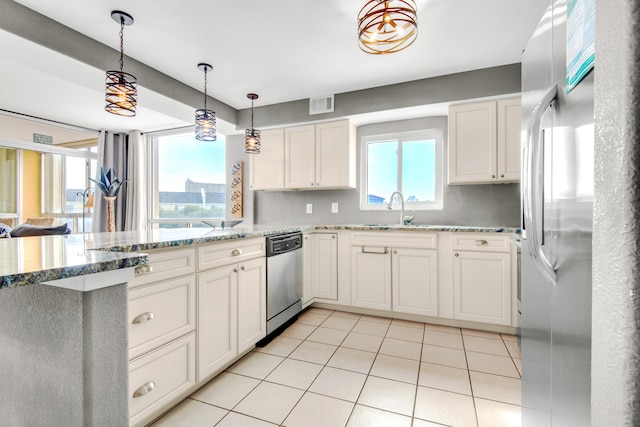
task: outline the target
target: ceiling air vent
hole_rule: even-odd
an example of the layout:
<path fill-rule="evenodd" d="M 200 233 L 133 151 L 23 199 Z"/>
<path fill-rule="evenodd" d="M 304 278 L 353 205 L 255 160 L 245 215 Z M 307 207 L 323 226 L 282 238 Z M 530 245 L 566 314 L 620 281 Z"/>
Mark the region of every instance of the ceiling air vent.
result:
<path fill-rule="evenodd" d="M 327 96 L 312 98 L 310 98 L 309 111 L 310 115 L 334 112 L 334 97 L 333 95 Z"/>

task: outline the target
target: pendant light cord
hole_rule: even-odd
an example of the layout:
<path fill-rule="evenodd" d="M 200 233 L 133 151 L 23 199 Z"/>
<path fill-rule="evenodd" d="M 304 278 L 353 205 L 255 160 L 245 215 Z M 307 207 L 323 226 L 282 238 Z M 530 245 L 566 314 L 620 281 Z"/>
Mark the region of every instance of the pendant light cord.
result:
<path fill-rule="evenodd" d="M 204 69 L 204 109 L 207 110 L 207 75 L 208 67 L 205 66 Z"/>
<path fill-rule="evenodd" d="M 253 133 L 254 127 L 254 101 L 252 98 L 251 115 L 251 130 Z"/>
<path fill-rule="evenodd" d="M 123 53 L 124 49 L 123 42 L 123 34 L 125 22 L 124 17 L 121 17 L 120 21 L 121 25 L 120 34 L 119 32 L 120 40 L 120 71 L 122 74 L 123 70 Z"/>

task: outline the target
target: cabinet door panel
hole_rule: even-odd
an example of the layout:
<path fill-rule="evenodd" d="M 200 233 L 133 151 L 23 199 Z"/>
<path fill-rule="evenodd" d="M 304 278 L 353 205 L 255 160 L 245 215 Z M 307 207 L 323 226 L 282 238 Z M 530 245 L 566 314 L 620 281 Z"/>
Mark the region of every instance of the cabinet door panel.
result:
<path fill-rule="evenodd" d="M 384 253 L 386 248 L 374 248 L 382 253 L 369 253 L 362 247 L 352 247 L 351 259 L 352 293 L 352 305 L 355 306 L 387 310 L 391 310 L 391 272 L 390 253 Z"/>
<path fill-rule="evenodd" d="M 495 180 L 496 168 L 496 102 L 486 102 L 451 106 L 449 112 L 449 183 L 462 183 L 485 182 Z"/>
<path fill-rule="evenodd" d="M 261 151 L 259 155 L 252 155 L 250 159 L 250 188 L 254 190 L 280 189 L 284 188 L 284 129 L 264 130 L 261 135 Z"/>
<path fill-rule="evenodd" d="M 285 171 L 285 188 L 315 188 L 315 125 L 309 125 L 307 126 L 301 126 L 285 129 L 285 157 L 284 161 Z"/>
<path fill-rule="evenodd" d="M 237 327 L 236 323 L 237 315 L 237 278 L 236 265 L 217 269 L 198 275 L 198 376 L 199 381 L 216 371 L 237 355 Z"/>
<path fill-rule="evenodd" d="M 314 268 L 313 266 L 314 262 L 313 243 L 313 234 L 305 234 L 302 251 L 303 251 L 303 281 L 302 304 L 304 305 L 313 298 L 313 272 Z"/>
<path fill-rule="evenodd" d="M 520 98 L 510 98 L 512 99 L 498 101 L 498 165 L 498 177 L 500 181 L 516 182 L 520 180 L 521 130 L 522 115 Z"/>
<path fill-rule="evenodd" d="M 437 271 L 437 250 L 405 249 L 393 249 L 392 256 L 393 311 L 432 316 L 438 316 Z"/>
<path fill-rule="evenodd" d="M 313 274 L 312 283 L 313 295 L 317 298 L 337 300 L 337 240 L 335 234 L 315 234 L 313 237 L 313 251 L 312 270 Z"/>
<path fill-rule="evenodd" d="M 315 129 L 316 134 L 315 141 L 315 167 L 316 187 L 323 188 L 340 188 L 355 187 L 355 139 L 350 121 L 342 121 L 316 124 Z"/>
<path fill-rule="evenodd" d="M 253 347 L 255 343 L 266 336 L 266 265 L 265 258 L 259 258 L 254 260 L 244 262 L 239 264 L 237 309 L 238 317 L 238 353 L 242 353 L 247 350 Z"/>
<path fill-rule="evenodd" d="M 458 251 L 454 255 L 454 317 L 458 319 L 503 325 L 511 325 L 511 283 L 510 279 L 511 273 L 511 257 L 509 253 Z"/>

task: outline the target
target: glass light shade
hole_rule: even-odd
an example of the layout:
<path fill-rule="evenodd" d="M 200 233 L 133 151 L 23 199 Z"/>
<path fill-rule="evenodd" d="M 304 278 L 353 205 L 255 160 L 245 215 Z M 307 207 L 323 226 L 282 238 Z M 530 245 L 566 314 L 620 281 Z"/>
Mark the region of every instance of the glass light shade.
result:
<path fill-rule="evenodd" d="M 105 110 L 110 113 L 117 115 L 131 117 L 136 116 L 137 94 L 137 79 L 131 74 L 120 71 L 107 71 L 106 76 L 106 82 L 105 99 L 106 101 Z"/>
<path fill-rule="evenodd" d="M 414 0 L 392 0 L 388 1 L 378 0 L 369 0 L 358 13 L 358 25 L 359 45 L 360 49 L 369 54 L 387 54 L 401 51 L 413 43 L 417 37 L 417 7 Z"/>
<path fill-rule="evenodd" d="M 94 203 L 95 197 L 94 199 L 94 194 L 90 194 L 84 206 L 85 208 L 90 209 L 94 207 Z"/>
<path fill-rule="evenodd" d="M 207 109 L 198 109 L 195 113 L 195 135 L 196 139 L 206 141 L 216 141 L 216 119 L 215 112 L 211 110 Z"/>
<path fill-rule="evenodd" d="M 245 153 L 252 154 L 259 154 L 261 147 L 261 134 L 260 130 L 252 129 L 245 129 Z"/>

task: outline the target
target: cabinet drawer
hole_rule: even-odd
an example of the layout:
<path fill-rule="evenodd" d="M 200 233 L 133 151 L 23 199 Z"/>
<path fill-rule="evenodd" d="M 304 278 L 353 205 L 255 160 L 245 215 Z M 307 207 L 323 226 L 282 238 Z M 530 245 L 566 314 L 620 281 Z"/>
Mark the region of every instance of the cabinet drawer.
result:
<path fill-rule="evenodd" d="M 154 351 L 131 361 L 129 365 L 129 400 L 130 422 L 132 426 L 143 425 L 162 413 L 168 405 L 181 399 L 193 389 L 196 380 L 195 369 L 195 332 L 193 332 Z"/>
<path fill-rule="evenodd" d="M 254 239 L 238 239 L 227 242 L 205 245 L 198 247 L 198 267 L 199 271 L 205 270 L 235 263 L 265 255 L 265 238 L 256 238 Z"/>
<path fill-rule="evenodd" d="M 129 291 L 129 356 L 132 358 L 177 338 L 195 329 L 196 315 L 196 285 L 195 274 L 151 285 L 138 287 Z"/>
<path fill-rule="evenodd" d="M 352 246 L 371 246 L 394 247 L 429 248 L 437 248 L 437 233 L 424 232 L 420 231 L 409 231 L 407 232 L 355 232 L 351 233 L 351 242 Z"/>
<path fill-rule="evenodd" d="M 485 233 L 469 234 L 462 234 L 454 233 L 453 238 L 453 250 L 474 250 L 492 252 L 509 252 L 511 249 L 510 240 L 510 236 L 506 235 L 494 235 Z"/>
<path fill-rule="evenodd" d="M 153 268 L 153 272 L 143 273 L 136 273 L 136 277 L 129 283 L 129 288 L 131 288 L 180 276 L 187 275 L 195 272 L 195 249 L 178 249 L 158 252 L 149 252 L 149 265 Z"/>

